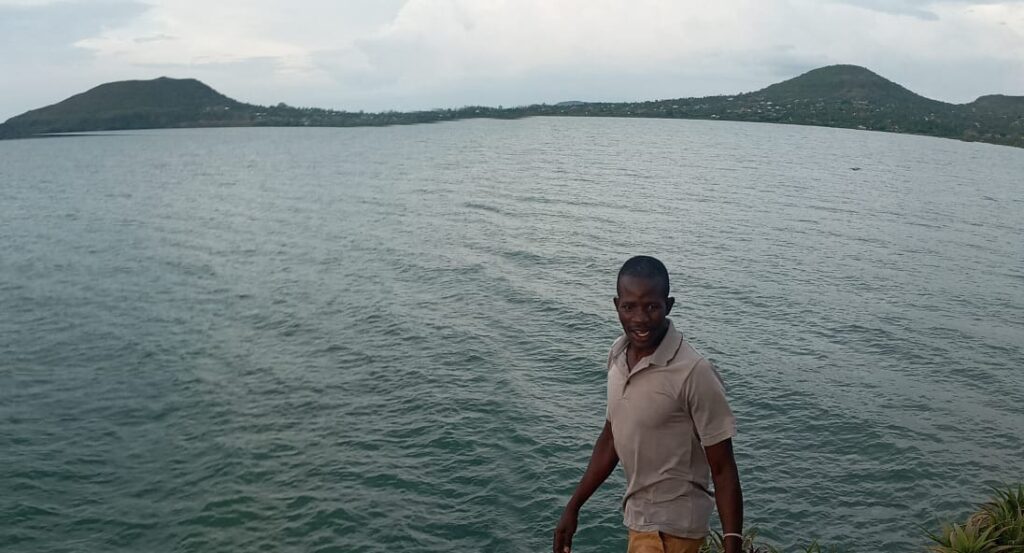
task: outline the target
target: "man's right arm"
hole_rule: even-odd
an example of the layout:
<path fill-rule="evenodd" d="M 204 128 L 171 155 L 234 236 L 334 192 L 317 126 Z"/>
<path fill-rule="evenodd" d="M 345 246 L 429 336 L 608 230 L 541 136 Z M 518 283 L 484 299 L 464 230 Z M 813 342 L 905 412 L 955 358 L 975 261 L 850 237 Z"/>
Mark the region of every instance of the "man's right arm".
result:
<path fill-rule="evenodd" d="M 609 476 L 617 465 L 619 459 L 614 447 L 613 435 L 610 422 L 606 420 L 604 427 L 596 442 L 587 468 L 572 497 L 564 510 L 554 535 L 553 553 L 570 553 L 573 536 L 576 530 L 579 510 L 583 505 Z"/>

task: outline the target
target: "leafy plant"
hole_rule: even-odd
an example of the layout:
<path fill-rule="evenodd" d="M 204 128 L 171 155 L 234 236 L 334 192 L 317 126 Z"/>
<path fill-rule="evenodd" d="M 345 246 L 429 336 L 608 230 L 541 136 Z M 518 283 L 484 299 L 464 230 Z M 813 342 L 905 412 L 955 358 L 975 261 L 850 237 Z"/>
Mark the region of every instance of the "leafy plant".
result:
<path fill-rule="evenodd" d="M 936 543 L 930 550 L 935 553 L 1001 553 L 1010 549 L 996 544 L 996 536 L 993 528 L 969 524 L 960 525 L 955 523 L 944 525 L 939 534 L 927 533 L 929 538 Z"/>
<path fill-rule="evenodd" d="M 744 535 L 741 550 L 744 553 L 782 553 L 781 550 L 769 544 L 759 543 L 756 540 L 758 532 L 756 528 L 748 530 Z M 701 548 L 701 553 L 723 553 L 725 550 L 724 539 L 721 533 L 713 531 Z M 838 550 L 834 547 L 827 550 L 822 548 L 815 540 L 811 544 L 800 550 L 804 553 L 837 553 Z"/>
<path fill-rule="evenodd" d="M 934 544 L 928 549 L 932 553 L 1024 553 L 1024 483 L 1006 488 L 993 488 L 991 500 L 985 503 L 963 524 L 950 523 L 943 525 L 938 533 L 933 533 L 922 527 L 923 531 Z M 775 546 L 757 541 L 757 529 L 750 529 L 743 535 L 742 553 L 784 553 Z M 723 535 L 713 531 L 701 548 L 700 553 L 725 553 Z M 810 545 L 797 549 L 798 553 L 837 553 L 838 549 L 834 546 L 827 549 L 814 540 Z"/>
<path fill-rule="evenodd" d="M 985 553 L 1024 552 L 1024 484 L 1004 489 L 994 488 L 992 499 L 986 503 L 962 525 L 955 524 L 946 524 L 938 534 L 925 532 L 935 544 L 931 550 L 936 553 Z"/>
<path fill-rule="evenodd" d="M 981 506 L 981 510 L 971 519 L 978 524 L 991 529 L 995 534 L 995 539 L 998 545 L 1015 546 L 1024 552 L 1024 484 L 1019 484 L 1016 488 L 1000 489 L 993 489 L 995 497 L 990 501 Z"/>
<path fill-rule="evenodd" d="M 701 548 L 701 553 L 721 553 L 725 551 L 724 538 L 720 532 L 713 531 Z M 757 533 L 757 529 L 750 529 L 744 535 L 741 550 L 745 553 L 768 553 L 771 551 L 763 546 L 758 546 L 754 544 Z"/>

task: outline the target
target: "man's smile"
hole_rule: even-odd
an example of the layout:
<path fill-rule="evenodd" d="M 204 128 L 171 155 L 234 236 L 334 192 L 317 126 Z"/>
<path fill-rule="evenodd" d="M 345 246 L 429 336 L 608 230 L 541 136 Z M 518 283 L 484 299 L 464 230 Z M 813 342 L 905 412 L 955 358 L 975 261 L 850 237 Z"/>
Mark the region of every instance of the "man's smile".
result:
<path fill-rule="evenodd" d="M 635 337 L 641 340 L 647 340 L 652 334 L 651 330 L 647 329 L 643 329 L 633 328 L 630 333 Z"/>

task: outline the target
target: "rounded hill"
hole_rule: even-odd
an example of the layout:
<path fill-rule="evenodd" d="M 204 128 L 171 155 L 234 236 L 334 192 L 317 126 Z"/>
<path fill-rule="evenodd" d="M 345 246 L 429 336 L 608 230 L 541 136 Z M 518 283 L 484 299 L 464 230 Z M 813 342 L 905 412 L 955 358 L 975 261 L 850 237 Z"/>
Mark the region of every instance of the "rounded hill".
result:
<path fill-rule="evenodd" d="M 27 112 L 6 121 L 5 126 L 24 132 L 35 134 L 120 129 L 133 129 L 195 125 L 195 121 L 210 121 L 225 125 L 243 114 L 249 106 L 231 99 L 196 79 L 177 79 L 162 77 L 151 80 L 135 80 L 106 83 L 52 105 Z"/>
<path fill-rule="evenodd" d="M 879 104 L 900 104 L 941 103 L 919 95 L 863 67 L 852 65 L 832 65 L 815 69 L 796 77 L 773 85 L 750 94 L 764 99 L 780 102 L 803 100 L 807 101 L 827 99 L 833 101 L 861 101 Z"/>

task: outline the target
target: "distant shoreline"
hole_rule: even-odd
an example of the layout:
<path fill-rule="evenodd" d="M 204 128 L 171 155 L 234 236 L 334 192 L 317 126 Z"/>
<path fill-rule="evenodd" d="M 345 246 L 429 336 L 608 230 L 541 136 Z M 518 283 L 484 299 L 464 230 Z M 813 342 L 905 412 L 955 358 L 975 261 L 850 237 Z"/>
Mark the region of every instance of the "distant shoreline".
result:
<path fill-rule="evenodd" d="M 909 134 L 1024 147 L 1024 96 L 989 95 L 966 104 L 951 104 L 922 97 L 860 66 L 837 65 L 820 68 L 754 92 L 733 95 L 631 102 L 590 102 L 572 101 L 507 108 L 478 106 L 405 112 L 389 111 L 372 113 L 296 107 L 286 105 L 262 106 L 238 102 L 193 79 L 171 79 L 163 77 L 151 80 L 107 83 L 53 105 L 27 112 L 0 124 L 0 138 L 25 138 L 35 135 L 149 129 L 223 127 L 365 127 L 404 125 L 480 118 L 505 119 L 546 116 L 646 118 L 734 121 L 789 124 Z"/>
<path fill-rule="evenodd" d="M 528 115 L 519 117 L 470 117 L 432 121 L 370 125 L 261 125 L 257 124 L 243 125 L 208 125 L 119 129 L 112 129 L 93 131 L 80 131 L 37 134 L 26 136 L 0 138 L 0 140 L 15 140 L 108 137 L 115 137 L 119 133 L 135 131 L 192 130 L 217 129 L 345 129 L 388 128 L 405 126 L 428 125 L 443 123 L 456 123 L 480 119 L 489 120 L 514 121 L 536 118 L 552 118 L 627 119 L 699 121 L 733 123 L 745 123 L 807 127 L 901 135 L 939 139 L 970 143 L 975 143 L 1019 149 L 1024 147 L 1014 145 L 953 138 L 926 134 L 903 132 L 797 123 L 785 123 L 766 121 L 750 121 L 726 119 L 636 116 L 594 115 L 587 116 L 575 115 Z"/>

